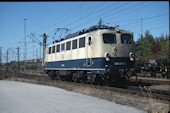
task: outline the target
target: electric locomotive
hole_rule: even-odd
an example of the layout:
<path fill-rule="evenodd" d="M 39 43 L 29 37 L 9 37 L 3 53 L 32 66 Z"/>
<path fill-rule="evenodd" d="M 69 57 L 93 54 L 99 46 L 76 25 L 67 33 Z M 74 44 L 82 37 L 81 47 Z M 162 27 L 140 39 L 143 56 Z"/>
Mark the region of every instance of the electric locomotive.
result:
<path fill-rule="evenodd" d="M 127 80 L 134 72 L 135 61 L 134 54 L 134 48 L 133 33 L 125 30 L 120 29 L 117 27 L 112 27 L 99 24 L 100 25 L 93 26 L 88 29 L 84 30 L 71 34 L 67 35 L 64 39 L 57 40 L 52 44 L 46 47 L 45 56 L 45 64 L 44 69 L 47 74 L 53 79 L 59 79 L 63 78 L 68 79 L 74 81 L 79 81 L 94 83 L 100 83 L 105 82 L 109 83 L 116 82 L 122 80 Z"/>

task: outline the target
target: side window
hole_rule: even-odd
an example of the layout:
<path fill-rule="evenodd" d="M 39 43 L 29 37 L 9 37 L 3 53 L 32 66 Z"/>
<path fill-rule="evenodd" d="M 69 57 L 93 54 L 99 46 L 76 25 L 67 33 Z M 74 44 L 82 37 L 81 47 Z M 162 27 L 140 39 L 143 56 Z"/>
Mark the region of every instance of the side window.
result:
<path fill-rule="evenodd" d="M 49 47 L 49 54 L 51 54 L 51 47 Z"/>
<path fill-rule="evenodd" d="M 79 48 L 85 47 L 85 37 L 81 38 L 79 40 Z"/>
<path fill-rule="evenodd" d="M 55 52 L 60 52 L 60 45 L 57 45 L 57 51 Z"/>
<path fill-rule="evenodd" d="M 72 41 L 72 49 L 76 49 L 77 47 L 77 39 L 76 39 Z"/>
<path fill-rule="evenodd" d="M 65 49 L 65 43 L 61 44 L 61 51 L 64 51 Z"/>
<path fill-rule="evenodd" d="M 52 53 L 55 53 L 55 46 L 53 46 L 52 49 Z"/>
<path fill-rule="evenodd" d="M 70 41 L 66 43 L 66 50 L 70 50 L 71 48 L 71 41 Z"/>

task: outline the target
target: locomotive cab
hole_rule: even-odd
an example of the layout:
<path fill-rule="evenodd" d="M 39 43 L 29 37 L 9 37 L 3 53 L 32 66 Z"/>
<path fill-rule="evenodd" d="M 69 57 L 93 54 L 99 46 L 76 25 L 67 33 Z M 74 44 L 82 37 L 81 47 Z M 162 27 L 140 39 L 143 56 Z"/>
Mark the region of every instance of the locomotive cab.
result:
<path fill-rule="evenodd" d="M 107 76 L 108 79 L 109 77 L 111 81 L 116 81 L 128 79 L 134 74 L 135 59 L 134 58 L 134 47 L 133 34 L 127 31 L 119 30 L 121 31 L 113 31 L 111 30 L 106 32 L 106 31 L 101 33 L 101 38 L 102 46 L 101 51 L 102 49 L 102 53 L 105 59 L 104 66 L 105 64 L 105 72 Z"/>

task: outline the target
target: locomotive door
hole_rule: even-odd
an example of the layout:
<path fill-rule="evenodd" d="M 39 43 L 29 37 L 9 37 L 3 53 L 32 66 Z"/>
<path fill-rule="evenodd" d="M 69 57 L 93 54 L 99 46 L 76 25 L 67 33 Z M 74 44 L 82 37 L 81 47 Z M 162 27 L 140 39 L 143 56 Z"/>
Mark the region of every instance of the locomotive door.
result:
<path fill-rule="evenodd" d="M 86 46 L 87 44 L 86 49 L 86 66 L 91 66 L 92 62 L 92 37 L 90 34 L 88 37 L 87 35 L 86 42 Z"/>

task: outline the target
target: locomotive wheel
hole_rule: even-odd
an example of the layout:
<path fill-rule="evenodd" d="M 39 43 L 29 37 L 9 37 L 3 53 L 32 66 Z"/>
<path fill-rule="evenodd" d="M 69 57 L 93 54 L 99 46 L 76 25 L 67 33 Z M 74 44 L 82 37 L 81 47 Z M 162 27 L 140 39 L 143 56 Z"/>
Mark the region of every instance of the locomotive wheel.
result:
<path fill-rule="evenodd" d="M 54 71 L 50 71 L 49 74 L 49 76 L 51 80 L 55 80 L 56 79 L 56 75 L 55 75 Z"/>
<path fill-rule="evenodd" d="M 72 78 L 73 83 L 74 82 L 78 82 L 78 78 L 76 74 L 76 73 L 77 72 L 73 73 Z"/>
<path fill-rule="evenodd" d="M 61 79 L 59 74 L 57 70 L 55 74 L 56 74 L 56 80 L 60 80 Z"/>
<path fill-rule="evenodd" d="M 156 77 L 156 72 L 150 72 L 151 77 Z"/>
<path fill-rule="evenodd" d="M 77 71 L 73 73 L 70 75 L 72 77 L 72 81 L 77 82 L 84 83 L 86 80 L 86 76 L 84 75 L 87 75 L 83 72 L 81 71 Z"/>
<path fill-rule="evenodd" d="M 96 77 L 94 81 L 95 86 L 96 85 L 100 85 L 102 80 L 100 76 L 101 75 L 96 75 Z"/>

